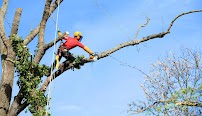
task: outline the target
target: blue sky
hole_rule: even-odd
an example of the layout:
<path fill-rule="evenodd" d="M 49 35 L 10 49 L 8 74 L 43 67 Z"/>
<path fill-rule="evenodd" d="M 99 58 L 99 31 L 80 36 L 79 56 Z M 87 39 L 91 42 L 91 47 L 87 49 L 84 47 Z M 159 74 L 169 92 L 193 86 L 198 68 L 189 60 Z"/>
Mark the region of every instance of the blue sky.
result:
<path fill-rule="evenodd" d="M 144 72 L 149 73 L 149 64 L 163 58 L 170 51 L 174 51 L 178 54 L 181 46 L 193 49 L 201 49 L 202 38 L 202 13 L 196 13 L 194 14 L 186 15 L 177 20 L 171 30 L 171 33 L 160 39 L 155 39 L 139 45 L 122 49 L 108 57 L 92 63 L 86 64 L 79 70 L 72 71 L 70 70 L 64 73 L 53 82 L 51 88 L 51 94 L 50 111 L 53 116 L 64 116 L 68 115 L 73 116 L 127 116 L 128 104 L 137 100 L 145 100 L 145 96 L 142 89 L 141 90 L 140 85 L 144 80 L 144 75 L 140 72 L 132 68 L 122 65 L 112 58 L 112 57 L 136 67 Z M 151 34 L 157 33 L 167 29 L 172 19 L 176 17 L 179 14 L 191 10 L 202 9 L 202 0 L 185 0 L 181 1 L 177 0 L 119 0 L 115 1 L 103 0 L 98 0 L 99 5 L 96 4 L 96 0 L 65 0 L 60 7 L 58 25 L 61 31 L 69 31 L 72 36 L 73 32 L 78 30 L 82 32 L 84 37 L 82 43 L 90 48 L 92 51 L 100 53 L 110 49 L 121 43 L 134 39 L 134 37 L 139 25 L 146 23 L 146 16 L 151 18 L 151 20 L 146 28 L 141 29 L 137 38 L 145 37 Z M 8 22 L 12 23 L 14 13 L 16 8 L 20 7 L 23 8 L 19 31 L 19 35 L 24 38 L 30 31 L 36 27 L 41 19 L 45 0 L 25 1 L 20 0 L 16 1 L 9 1 L 9 8 L 6 17 Z M 45 36 L 45 41 L 48 42 L 53 41 L 55 33 L 55 25 L 51 17 L 48 21 Z M 50 65 L 52 57 L 52 49 L 50 49 L 44 57 L 41 62 L 45 64 Z M 71 51 L 71 52 L 77 55 L 84 54 L 87 58 L 88 54 L 78 47 Z M 34 40 L 29 46 L 33 53 L 37 40 Z M 19 116 L 30 116 L 30 114 L 22 112 Z M 7 23 L 6 26 L 6 30 L 9 34 L 10 30 Z M 18 90 L 15 84 L 14 95 Z M 142 116 L 145 114 L 140 114 L 136 116 Z M 56 13 L 54 13 L 54 17 L 56 18 Z"/>

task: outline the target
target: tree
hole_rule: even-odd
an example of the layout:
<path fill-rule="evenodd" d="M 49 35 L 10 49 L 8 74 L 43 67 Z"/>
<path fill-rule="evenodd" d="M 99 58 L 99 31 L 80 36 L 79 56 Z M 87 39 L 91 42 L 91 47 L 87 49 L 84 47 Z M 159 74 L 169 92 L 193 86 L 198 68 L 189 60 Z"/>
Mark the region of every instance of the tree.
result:
<path fill-rule="evenodd" d="M 192 51 L 188 49 L 182 49 L 182 56 L 176 56 L 174 53 L 170 52 L 170 56 L 163 61 L 159 61 L 155 64 L 151 63 L 151 68 L 150 75 L 145 75 L 145 80 L 141 87 L 143 88 L 145 95 L 146 93 L 147 102 L 142 101 L 130 103 L 130 108 L 129 112 L 133 114 L 145 112 L 149 114 L 158 115 L 180 115 L 193 116 L 202 114 L 202 103 L 201 99 L 202 95 L 201 91 L 202 89 L 202 74 L 201 51 Z"/>
<path fill-rule="evenodd" d="M 46 0 L 43 13 L 42 18 L 38 26 L 26 37 L 22 39 L 18 34 L 19 25 L 22 9 L 17 9 L 15 14 L 11 32 L 7 38 L 5 31 L 4 22 L 5 15 L 8 7 L 8 0 L 3 0 L 2 5 L 0 11 L 1 11 L 0 16 L 0 37 L 1 35 L 0 42 L 1 46 L 2 66 L 3 71 L 2 73 L 2 77 L 0 89 L 0 98 L 2 102 L 0 104 L 0 115 L 9 115 L 13 116 L 17 115 L 27 107 L 29 106 L 29 110 L 35 115 L 42 115 L 45 111 L 45 107 L 47 99 L 45 92 L 51 80 L 55 79 L 55 78 L 60 76 L 61 74 L 75 66 L 82 65 L 93 61 L 89 59 L 84 59 L 76 64 L 72 64 L 62 67 L 65 69 L 62 71 L 57 71 L 52 74 L 49 73 L 50 67 L 44 65 L 40 63 L 41 60 L 46 53 L 47 50 L 54 46 L 55 41 L 48 43 L 44 43 L 44 30 L 45 32 L 47 22 L 50 16 L 58 6 L 58 4 L 62 4 L 63 0 Z M 170 30 L 175 21 L 180 17 L 187 14 L 198 12 L 202 12 L 202 10 L 194 10 L 181 14 L 174 19 L 166 31 L 155 34 L 150 35 L 142 38 L 133 40 L 120 44 L 109 50 L 103 52 L 98 55 L 98 59 L 102 59 L 119 50 L 126 47 L 137 45 L 144 42 L 157 38 L 162 38 L 166 35 L 170 33 Z M 11 100 L 13 85 L 13 81 L 15 70 L 18 77 L 18 85 L 20 89 L 17 95 L 12 95 L 15 96 L 13 101 L 11 104 Z M 32 41 L 38 38 L 38 44 L 36 52 L 33 58 L 33 60 L 29 50 L 26 46 Z M 46 79 L 40 86 L 41 78 L 46 75 L 47 77 Z M 57 43 L 62 36 L 56 39 Z M 62 63 L 66 63 L 69 61 L 65 61 Z"/>

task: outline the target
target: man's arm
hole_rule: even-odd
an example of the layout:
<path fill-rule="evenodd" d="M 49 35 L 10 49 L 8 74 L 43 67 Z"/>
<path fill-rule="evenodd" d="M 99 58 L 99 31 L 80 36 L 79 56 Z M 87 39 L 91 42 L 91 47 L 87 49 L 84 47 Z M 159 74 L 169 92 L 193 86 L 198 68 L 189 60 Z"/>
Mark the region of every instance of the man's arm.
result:
<path fill-rule="evenodd" d="M 86 46 L 85 45 L 83 49 L 91 55 L 94 53 Z"/>

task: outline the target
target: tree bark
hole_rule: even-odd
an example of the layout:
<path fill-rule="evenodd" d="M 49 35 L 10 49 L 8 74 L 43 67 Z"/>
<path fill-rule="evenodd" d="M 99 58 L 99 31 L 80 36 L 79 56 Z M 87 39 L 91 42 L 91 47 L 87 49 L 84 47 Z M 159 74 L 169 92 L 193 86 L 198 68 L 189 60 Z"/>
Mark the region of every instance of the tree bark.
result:
<path fill-rule="evenodd" d="M 11 38 L 13 34 L 17 34 L 18 33 L 18 29 L 21 15 L 22 11 L 21 7 L 20 9 L 19 7 L 16 11 L 14 18 L 13 24 L 12 25 L 12 29 L 9 37 L 11 40 Z"/>
<path fill-rule="evenodd" d="M 13 83 L 14 73 L 14 66 L 13 62 L 12 62 L 6 59 L 15 60 L 15 56 L 16 57 L 11 45 L 11 41 L 6 41 L 8 42 L 7 47 L 7 48 L 4 47 L 2 51 L 3 51 L 2 56 L 2 70 L 3 68 L 2 76 L 0 92 L 0 116 L 5 116 L 7 113 L 9 109 L 11 99 Z"/>

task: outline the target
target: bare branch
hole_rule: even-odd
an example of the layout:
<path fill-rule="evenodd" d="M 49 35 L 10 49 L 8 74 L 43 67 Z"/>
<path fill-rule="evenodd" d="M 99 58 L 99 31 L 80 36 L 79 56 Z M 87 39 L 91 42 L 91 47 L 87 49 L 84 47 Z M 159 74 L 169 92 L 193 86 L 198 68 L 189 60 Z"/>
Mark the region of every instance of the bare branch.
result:
<path fill-rule="evenodd" d="M 130 46 L 138 45 L 139 44 L 155 38 L 161 38 L 165 36 L 165 35 L 169 33 L 170 32 L 164 32 L 156 34 L 155 34 L 145 37 L 144 37 L 139 40 L 134 41 L 130 41 L 120 44 L 117 46 L 111 49 L 101 53 L 99 56 L 99 59 L 102 58 L 106 57 L 111 54 L 123 48 Z"/>
<path fill-rule="evenodd" d="M 0 18 L 4 18 L 8 7 L 8 0 L 3 0 L 2 3 L 2 7 L 0 9 L 1 14 L 0 12 L 1 16 L 4 16 Z"/>
<path fill-rule="evenodd" d="M 141 39 L 134 41 L 130 41 L 120 44 L 117 46 L 98 55 L 98 59 L 100 59 L 106 57 L 115 52 L 123 48 L 130 46 L 138 45 L 139 44 L 155 38 L 163 38 L 165 35 L 171 33 L 168 31 L 166 32 L 159 33 L 157 34 L 153 34 L 149 36 L 141 38 Z M 74 65 L 70 64 L 69 66 L 65 67 L 64 68 L 62 72 L 58 71 L 57 71 L 52 75 L 47 78 L 41 87 L 42 88 L 39 90 L 44 91 L 46 90 L 46 88 L 50 82 L 50 80 L 52 80 L 67 70 L 72 69 L 70 68 Z M 53 46 L 54 41 L 50 42 L 49 44 L 45 45 L 45 49 L 47 49 Z M 83 62 L 86 63 L 92 62 L 92 60 L 87 60 L 87 59 Z M 57 38 L 56 41 L 59 41 L 59 38 Z M 149 21 L 148 20 L 146 24 L 148 24 Z M 63 63 L 67 62 L 68 61 L 64 61 Z M 194 13 L 193 11 L 192 13 Z"/>
<path fill-rule="evenodd" d="M 134 42 L 135 41 L 141 28 L 143 28 L 147 26 L 150 20 L 150 18 L 147 18 L 147 22 L 143 25 L 141 24 L 138 29 L 134 38 Z"/>
<path fill-rule="evenodd" d="M 51 47 L 56 43 L 61 40 L 64 36 L 66 34 L 63 34 L 63 35 L 55 39 L 49 43 L 44 46 L 45 51 L 49 49 Z"/>
<path fill-rule="evenodd" d="M 14 34 L 17 34 L 18 32 L 18 28 L 19 24 L 22 11 L 22 8 L 18 8 L 16 11 L 14 18 L 13 25 L 12 23 L 12 28 L 11 32 L 10 37 Z"/>
<path fill-rule="evenodd" d="M 40 25 L 39 25 L 32 31 L 31 32 L 26 38 L 25 38 L 23 43 L 26 45 L 30 43 L 36 36 L 39 32 Z M 58 1 L 59 1 L 59 5 L 60 4 L 64 1 L 63 0 L 55 0 L 51 6 L 49 13 L 49 18 L 51 15 L 55 10 L 58 6 Z"/>
<path fill-rule="evenodd" d="M 0 42 L 1 46 L 0 46 L 1 48 L 3 43 L 6 47 L 6 35 L 4 27 L 4 20 L 5 14 L 7 10 L 8 6 L 8 0 L 3 0 L 2 3 L 2 7 L 0 9 L 0 40 L 1 38 Z"/>
<path fill-rule="evenodd" d="M 158 104 L 160 103 L 158 102 L 154 102 L 154 103 L 146 107 L 143 107 L 134 111 L 130 110 L 130 111 L 135 112 L 131 114 L 136 114 L 144 112 L 148 110 Z"/>
<path fill-rule="evenodd" d="M 193 11 L 185 12 L 179 15 L 174 19 L 172 21 L 170 24 L 170 25 L 167 30 L 169 33 L 170 31 L 170 30 L 176 20 L 180 17 L 184 15 L 193 13 L 198 12 L 202 12 L 202 10 L 191 10 Z"/>
<path fill-rule="evenodd" d="M 164 103 L 174 103 L 179 106 L 180 105 L 187 106 L 191 106 L 202 107 L 202 103 L 200 102 L 187 101 L 183 101 L 171 100 L 160 100 L 155 102 Z"/>
<path fill-rule="evenodd" d="M 52 1 L 53 0 L 46 0 L 46 2 L 43 15 L 40 25 L 39 33 L 38 42 L 38 50 L 35 57 L 33 61 L 36 63 L 40 62 L 40 61 L 43 56 L 45 52 L 44 51 L 44 32 L 46 27 L 46 23 L 49 17 L 50 6 Z"/>

